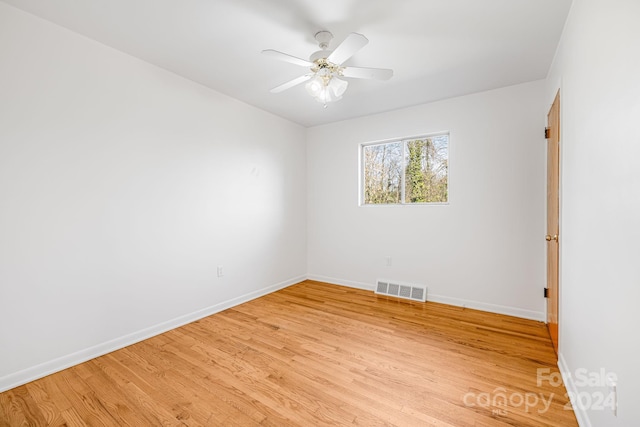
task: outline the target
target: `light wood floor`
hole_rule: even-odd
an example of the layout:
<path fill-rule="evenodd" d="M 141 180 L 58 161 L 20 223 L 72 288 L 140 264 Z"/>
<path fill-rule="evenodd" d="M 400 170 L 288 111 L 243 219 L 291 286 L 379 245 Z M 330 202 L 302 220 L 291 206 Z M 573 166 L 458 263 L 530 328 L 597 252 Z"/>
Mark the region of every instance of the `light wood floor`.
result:
<path fill-rule="evenodd" d="M 556 373 L 555 356 L 546 328 L 542 323 L 428 302 L 424 304 L 376 296 L 371 292 L 306 281 L 158 336 L 0 394 L 0 426 L 82 425 L 135 426 L 176 425 L 245 426 L 385 425 L 408 426 L 577 426 L 562 386 L 555 387 L 547 381 L 537 386 L 537 368 L 547 368 Z M 552 399 L 547 411 L 542 400 Z"/>

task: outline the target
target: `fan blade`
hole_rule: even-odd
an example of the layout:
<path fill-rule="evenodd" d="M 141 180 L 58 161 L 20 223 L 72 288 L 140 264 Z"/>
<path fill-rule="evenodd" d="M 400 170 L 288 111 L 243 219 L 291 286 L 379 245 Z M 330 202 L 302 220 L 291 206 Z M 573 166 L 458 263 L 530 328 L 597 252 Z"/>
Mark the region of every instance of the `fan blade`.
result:
<path fill-rule="evenodd" d="M 368 43 L 368 39 L 363 35 L 356 33 L 350 33 L 347 37 L 327 58 L 327 61 L 338 65 L 342 64 Z"/>
<path fill-rule="evenodd" d="M 393 75 L 393 70 L 389 69 L 370 68 L 354 67 L 347 67 L 343 69 L 342 75 L 345 77 L 365 79 L 369 79 L 386 80 L 390 79 Z"/>
<path fill-rule="evenodd" d="M 277 51 L 275 50 L 270 49 L 266 50 L 263 50 L 262 53 L 269 56 L 279 60 L 287 62 L 306 67 L 310 67 L 314 65 L 312 62 Z"/>
<path fill-rule="evenodd" d="M 270 90 L 271 93 L 278 93 L 288 89 L 304 82 L 310 79 L 313 75 L 312 73 L 304 75 L 303 75 L 285 83 L 278 86 Z"/>

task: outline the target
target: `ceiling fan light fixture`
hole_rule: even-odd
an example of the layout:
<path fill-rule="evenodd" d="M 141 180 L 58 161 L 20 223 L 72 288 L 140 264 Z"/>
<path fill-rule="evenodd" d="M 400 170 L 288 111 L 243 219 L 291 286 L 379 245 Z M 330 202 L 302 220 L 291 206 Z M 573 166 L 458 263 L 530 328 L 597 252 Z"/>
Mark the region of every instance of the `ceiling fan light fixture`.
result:
<path fill-rule="evenodd" d="M 322 76 L 316 75 L 304 86 L 309 94 L 310 95 L 315 98 L 318 97 L 325 87 L 324 82 Z"/>
<path fill-rule="evenodd" d="M 334 102 L 339 100 L 343 97 L 339 96 L 336 96 L 331 89 L 327 87 L 323 87 L 319 94 L 313 98 L 317 99 L 316 100 L 316 101 L 325 105 L 325 108 L 327 103 Z"/>
<path fill-rule="evenodd" d="M 340 100 L 348 87 L 348 82 L 338 78 L 325 70 L 320 70 L 305 86 L 308 93 L 317 101 L 326 105 L 328 103 Z"/>
<path fill-rule="evenodd" d="M 330 81 L 328 85 L 328 89 L 330 89 L 336 97 L 341 97 L 344 93 L 346 90 L 348 86 L 348 82 L 344 80 L 342 80 L 334 76 Z"/>

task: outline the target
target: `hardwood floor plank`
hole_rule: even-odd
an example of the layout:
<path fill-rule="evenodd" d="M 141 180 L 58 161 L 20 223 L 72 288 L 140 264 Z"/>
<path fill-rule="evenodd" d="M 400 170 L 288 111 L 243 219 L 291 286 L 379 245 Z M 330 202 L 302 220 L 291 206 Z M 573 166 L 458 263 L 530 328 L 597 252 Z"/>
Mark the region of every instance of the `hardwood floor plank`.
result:
<path fill-rule="evenodd" d="M 70 408 L 65 410 L 61 411 L 61 415 L 63 420 L 64 420 L 66 425 L 70 427 L 84 427 L 88 425 L 82 420 L 82 418 L 79 413 L 73 408 Z"/>
<path fill-rule="evenodd" d="M 566 409 L 566 391 L 547 382 L 537 385 L 537 369 L 544 368 L 557 374 L 555 355 L 544 323 L 429 302 L 423 303 L 400 300 L 363 291 L 308 280 L 20 387 L 0 394 L 0 426 L 38 425 L 73 426 L 95 425 L 230 426 L 304 426 L 319 425 L 487 427 L 493 426 L 577 426 L 573 412 Z"/>
<path fill-rule="evenodd" d="M 45 382 L 41 382 L 35 381 L 24 386 L 42 414 L 47 425 L 60 425 L 65 423 L 60 413 L 60 409 L 56 405 L 47 392 Z"/>

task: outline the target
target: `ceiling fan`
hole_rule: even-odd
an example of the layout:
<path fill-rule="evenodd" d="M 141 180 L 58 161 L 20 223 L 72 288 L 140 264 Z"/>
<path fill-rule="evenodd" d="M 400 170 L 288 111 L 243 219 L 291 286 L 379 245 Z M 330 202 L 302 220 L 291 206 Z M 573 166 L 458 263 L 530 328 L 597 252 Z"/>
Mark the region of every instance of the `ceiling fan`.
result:
<path fill-rule="evenodd" d="M 341 99 L 349 83 L 339 77 L 366 79 L 388 80 L 393 74 L 393 70 L 389 69 L 354 67 L 342 65 L 368 43 L 368 39 L 363 35 L 356 33 L 349 34 L 342 43 L 333 50 L 329 50 L 328 45 L 334 36 L 328 31 L 320 31 L 314 35 L 321 50 L 315 52 L 306 60 L 271 49 L 263 50 L 262 53 L 279 60 L 310 68 L 310 72 L 278 86 L 269 91 L 273 93 L 278 93 L 305 82 L 309 82 L 305 85 L 306 91 L 326 108 L 326 104 Z"/>

